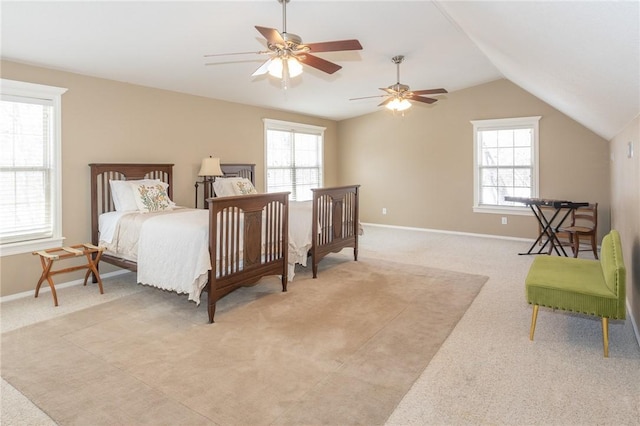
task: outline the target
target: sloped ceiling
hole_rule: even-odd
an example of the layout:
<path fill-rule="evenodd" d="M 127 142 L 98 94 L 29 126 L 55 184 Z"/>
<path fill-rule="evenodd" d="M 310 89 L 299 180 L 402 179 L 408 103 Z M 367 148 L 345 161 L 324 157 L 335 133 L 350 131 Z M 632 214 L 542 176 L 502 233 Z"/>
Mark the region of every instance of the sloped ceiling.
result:
<path fill-rule="evenodd" d="M 451 2 L 439 2 L 441 8 L 468 36 L 505 77 L 607 139 L 611 139 L 640 113 L 640 3 L 636 1 L 608 1 L 564 2 L 547 1 L 531 2 Z"/>
<path fill-rule="evenodd" d="M 276 0 L 236 1 L 71 1 L 1 1 L 1 35 L 0 54 L 3 59 L 207 97 L 340 120 L 376 111 L 381 98 L 349 101 L 353 98 L 383 94 L 379 89 L 396 83 L 396 69 L 390 57 L 405 54 L 400 80 L 415 90 L 442 87 L 453 91 L 505 77 L 609 140 L 640 113 L 640 13 L 638 1 L 509 2 L 407 1 L 329 1 L 291 0 L 287 6 L 287 31 L 301 36 L 306 43 L 356 38 L 363 44 L 363 51 L 322 53 L 317 55 L 344 67 L 332 76 L 307 67 L 285 92 L 278 81 L 266 76 L 250 77 L 265 59 L 264 55 L 238 55 L 207 60 L 205 53 L 256 52 L 267 47 L 254 25 L 283 29 L 282 6 Z M 437 108 L 437 104 L 416 106 L 416 108 Z"/>

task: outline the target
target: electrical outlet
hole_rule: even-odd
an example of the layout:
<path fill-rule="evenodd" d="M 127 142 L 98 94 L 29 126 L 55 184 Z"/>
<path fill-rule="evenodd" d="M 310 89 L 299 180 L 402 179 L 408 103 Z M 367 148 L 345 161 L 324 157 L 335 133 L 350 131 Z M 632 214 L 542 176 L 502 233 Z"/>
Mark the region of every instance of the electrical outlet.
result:
<path fill-rule="evenodd" d="M 502 217 L 501 221 L 502 225 L 506 225 L 508 222 L 507 217 Z"/>
<path fill-rule="evenodd" d="M 386 208 L 382 208 L 382 214 L 385 215 L 387 214 L 387 210 Z"/>

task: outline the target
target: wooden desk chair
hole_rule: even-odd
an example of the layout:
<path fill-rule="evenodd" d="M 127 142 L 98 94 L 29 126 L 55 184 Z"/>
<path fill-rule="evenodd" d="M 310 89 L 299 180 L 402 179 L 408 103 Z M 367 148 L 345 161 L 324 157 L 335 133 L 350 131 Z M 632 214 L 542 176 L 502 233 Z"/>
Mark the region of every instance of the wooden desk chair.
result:
<path fill-rule="evenodd" d="M 598 203 L 590 204 L 587 206 L 573 210 L 571 217 L 571 225 L 560 230 L 568 234 L 571 244 L 574 257 L 578 257 L 578 251 L 592 250 L 595 259 L 598 259 L 596 236 L 597 236 L 597 215 Z M 581 239 L 583 239 L 583 244 L 590 244 L 590 248 L 580 249 Z M 588 241 L 584 241 L 588 237 Z"/>

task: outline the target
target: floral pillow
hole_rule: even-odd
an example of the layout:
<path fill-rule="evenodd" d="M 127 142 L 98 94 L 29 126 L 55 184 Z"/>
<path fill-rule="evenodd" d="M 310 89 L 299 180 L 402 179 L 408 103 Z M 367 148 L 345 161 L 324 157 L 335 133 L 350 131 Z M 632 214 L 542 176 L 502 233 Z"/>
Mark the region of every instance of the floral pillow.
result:
<path fill-rule="evenodd" d="M 142 213 L 163 211 L 172 210 L 175 205 L 170 199 L 167 193 L 168 184 L 160 182 L 158 183 L 130 183 L 138 209 Z"/>
<path fill-rule="evenodd" d="M 258 193 L 254 186 L 253 185 L 248 179 L 244 178 L 242 178 L 242 179 L 235 182 L 235 191 L 237 195 L 243 195 L 256 194 Z"/>
<path fill-rule="evenodd" d="M 139 183 L 150 184 L 161 183 L 160 179 L 144 179 L 142 180 L 135 180 L 131 181 L 121 180 L 110 180 L 111 194 L 116 211 L 136 211 L 138 208 L 131 185 L 133 183 Z"/>

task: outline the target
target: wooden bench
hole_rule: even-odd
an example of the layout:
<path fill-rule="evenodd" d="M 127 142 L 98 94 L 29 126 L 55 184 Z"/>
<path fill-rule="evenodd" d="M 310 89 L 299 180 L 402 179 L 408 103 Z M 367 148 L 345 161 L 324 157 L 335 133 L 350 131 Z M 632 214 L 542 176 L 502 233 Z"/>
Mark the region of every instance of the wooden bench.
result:
<path fill-rule="evenodd" d="M 529 340 L 533 340 L 539 306 L 597 316 L 602 318 L 604 356 L 608 358 L 608 319 L 625 319 L 626 314 L 625 301 L 625 288 L 626 272 L 623 260 L 620 236 L 615 229 L 602 239 L 600 260 L 594 260 L 543 255 L 535 258 L 528 273 L 525 283 L 527 302 L 533 305 L 533 312 Z"/>
<path fill-rule="evenodd" d="M 98 265 L 101 256 L 104 249 L 87 243 L 70 246 L 53 248 L 41 251 L 33 252 L 32 255 L 39 255 L 43 271 L 35 290 L 35 296 L 37 299 L 42 283 L 47 279 L 53 296 L 54 306 L 58 306 L 57 296 L 52 276 L 57 274 L 70 272 L 83 269 L 87 269 L 84 279 L 84 285 L 86 286 L 88 278 L 92 272 L 97 280 L 99 286 L 100 294 L 104 294 L 102 283 L 98 270 Z M 54 262 L 61 260 L 78 257 L 85 255 L 87 260 L 86 264 L 75 266 L 57 270 L 52 269 Z M 96 254 L 95 258 L 92 256 Z"/>

